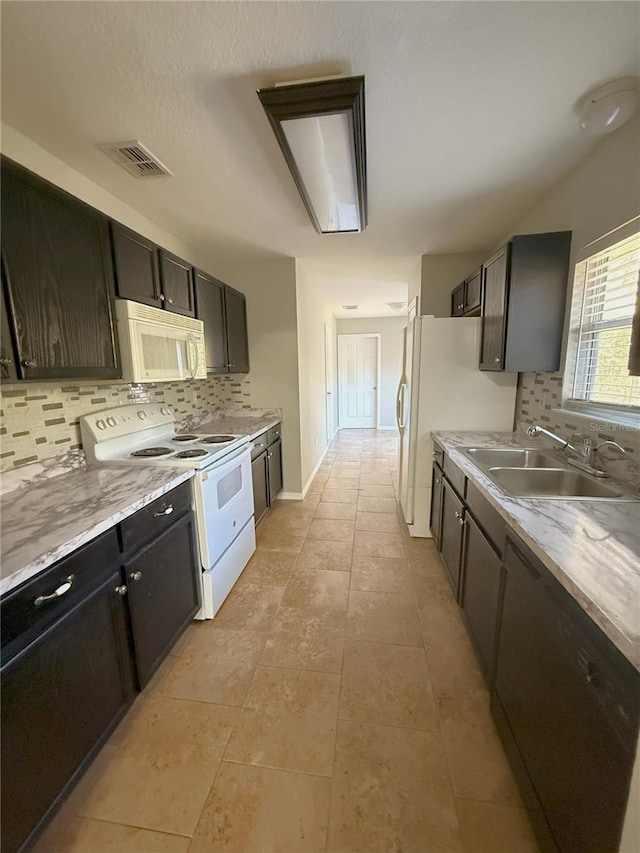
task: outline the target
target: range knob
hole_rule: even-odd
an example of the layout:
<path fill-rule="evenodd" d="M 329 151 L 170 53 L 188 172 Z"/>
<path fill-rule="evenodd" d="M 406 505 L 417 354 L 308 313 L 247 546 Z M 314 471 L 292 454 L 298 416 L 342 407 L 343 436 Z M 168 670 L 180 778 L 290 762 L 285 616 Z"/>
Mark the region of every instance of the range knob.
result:
<path fill-rule="evenodd" d="M 140 420 L 144 420 L 148 417 L 148 413 L 147 412 L 143 410 L 139 410 L 137 414 Z"/>
<path fill-rule="evenodd" d="M 115 427 L 117 425 L 117 421 L 115 417 L 111 416 L 107 417 L 106 421 L 107 425 L 111 427 Z"/>
<path fill-rule="evenodd" d="M 98 419 L 96 422 L 96 427 L 101 430 L 105 429 L 107 425 L 104 419 Z"/>

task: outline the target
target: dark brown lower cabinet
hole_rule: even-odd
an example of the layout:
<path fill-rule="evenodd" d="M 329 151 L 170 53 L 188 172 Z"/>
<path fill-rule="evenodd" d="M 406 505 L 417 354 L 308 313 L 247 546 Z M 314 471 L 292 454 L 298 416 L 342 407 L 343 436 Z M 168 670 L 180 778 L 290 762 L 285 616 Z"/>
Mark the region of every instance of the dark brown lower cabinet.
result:
<path fill-rule="evenodd" d="M 254 504 L 254 519 L 256 524 L 260 521 L 269 506 L 268 495 L 268 455 L 265 449 L 259 456 L 252 460 L 252 473 Z"/>
<path fill-rule="evenodd" d="M 441 521 L 440 553 L 450 582 L 455 595 L 458 597 L 459 589 L 464 517 L 464 505 L 447 480 L 443 478 Z"/>
<path fill-rule="evenodd" d="M 442 492 L 443 488 L 443 471 L 435 462 L 432 467 L 432 493 L 430 517 L 430 527 L 435 544 L 439 546 L 441 535 Z"/>
<path fill-rule="evenodd" d="M 536 558 L 520 543 L 508 538 L 504 561 L 506 571 L 492 709 L 543 850 L 564 853 L 615 853 L 619 847 L 637 741 L 640 712 L 640 675 Z"/>
<path fill-rule="evenodd" d="M 486 680 L 491 683 L 494 666 L 502 569 L 500 556 L 496 553 L 481 529 L 467 511 L 465 518 L 465 526 L 462 565 L 462 576 L 461 605 L 463 616 Z"/>
<path fill-rule="evenodd" d="M 278 439 L 269 446 L 268 451 L 269 494 L 269 504 L 273 501 L 282 489 L 283 485 L 282 458 L 282 439 Z"/>
<path fill-rule="evenodd" d="M 116 591 L 122 581 L 118 564 L 75 607 L 62 613 L 29 645 L 3 664 L 1 672 L 2 709 L 2 852 L 9 853 L 19 850 L 46 819 L 50 812 L 72 787 L 125 712 L 133 697 L 132 678 L 127 635 L 126 599 Z"/>
<path fill-rule="evenodd" d="M 134 652 L 140 689 L 145 686 L 179 636 L 200 607 L 196 570 L 195 539 L 193 514 L 189 512 L 153 541 L 125 563 L 124 569 L 132 623 Z"/>

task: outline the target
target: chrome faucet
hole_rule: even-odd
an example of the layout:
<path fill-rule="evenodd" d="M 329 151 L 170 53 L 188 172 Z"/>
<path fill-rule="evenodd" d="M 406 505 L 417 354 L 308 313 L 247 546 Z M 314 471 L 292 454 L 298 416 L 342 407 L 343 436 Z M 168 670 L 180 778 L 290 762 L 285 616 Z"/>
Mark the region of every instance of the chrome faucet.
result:
<path fill-rule="evenodd" d="M 538 425 L 533 425 L 527 429 L 527 436 L 536 438 L 543 435 L 556 443 L 567 456 L 569 464 L 597 477 L 606 477 L 607 473 L 593 466 L 592 461 L 594 449 L 592 437 L 584 434 L 575 435 L 576 445 L 560 436 Z"/>

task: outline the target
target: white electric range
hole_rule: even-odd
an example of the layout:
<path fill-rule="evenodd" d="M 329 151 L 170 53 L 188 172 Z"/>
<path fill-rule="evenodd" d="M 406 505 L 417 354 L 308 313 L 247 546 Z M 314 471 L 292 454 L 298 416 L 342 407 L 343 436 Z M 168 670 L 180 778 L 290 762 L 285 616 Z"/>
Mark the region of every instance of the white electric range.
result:
<path fill-rule="evenodd" d="M 195 618 L 210 619 L 214 617 L 240 575 L 255 550 L 254 508 L 251 468 L 251 445 L 247 436 L 187 433 L 175 432 L 175 413 L 169 406 L 143 403 L 103 410 L 80 418 L 82 441 L 88 464 L 153 465 L 195 468 L 193 493 L 201 568 L 201 592 L 202 608 Z"/>

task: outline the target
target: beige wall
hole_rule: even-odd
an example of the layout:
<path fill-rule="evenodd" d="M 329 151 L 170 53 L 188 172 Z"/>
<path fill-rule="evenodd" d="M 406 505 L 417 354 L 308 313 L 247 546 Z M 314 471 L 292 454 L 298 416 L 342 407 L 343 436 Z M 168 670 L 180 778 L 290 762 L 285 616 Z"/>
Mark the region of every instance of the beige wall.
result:
<path fill-rule="evenodd" d="M 292 257 L 283 259 L 247 262 L 225 265 L 219 272 L 222 279 L 245 294 L 247 298 L 248 326 L 250 355 L 251 403 L 258 408 L 277 407 L 283 409 L 283 448 L 284 492 L 299 495 L 304 484 L 301 478 L 301 454 L 296 279 L 296 262 Z"/>
<path fill-rule="evenodd" d="M 306 273 L 303 261 L 296 261 L 298 342 L 301 449 L 302 484 L 305 488 L 328 444 L 326 416 L 325 323 L 334 330 L 334 350 L 335 346 L 336 318 L 323 299 L 321 287 Z M 334 365 L 336 360 L 334 351 Z"/>
<path fill-rule="evenodd" d="M 377 333 L 381 334 L 381 352 L 380 427 L 396 427 L 395 405 L 397 388 L 402 366 L 402 330 L 407 324 L 406 317 L 383 317 L 373 318 L 339 319 L 337 323 L 337 334 L 358 334 Z"/>
<path fill-rule="evenodd" d="M 451 254 L 434 254 L 422 256 L 420 302 L 419 311 L 420 315 L 433 315 L 437 317 L 449 317 L 451 312 L 451 290 L 485 261 L 489 255 L 488 251 Z"/>

